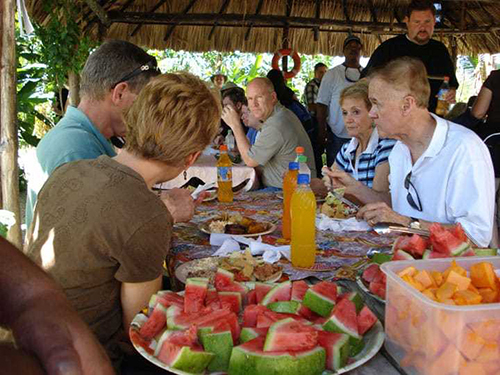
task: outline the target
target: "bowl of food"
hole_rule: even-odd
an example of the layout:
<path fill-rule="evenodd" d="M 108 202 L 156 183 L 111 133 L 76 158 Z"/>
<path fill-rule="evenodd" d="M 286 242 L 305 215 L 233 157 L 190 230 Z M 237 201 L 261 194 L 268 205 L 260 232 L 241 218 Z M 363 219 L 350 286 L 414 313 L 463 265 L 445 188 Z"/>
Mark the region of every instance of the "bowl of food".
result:
<path fill-rule="evenodd" d="M 213 218 L 201 224 L 199 229 L 203 232 L 208 234 L 219 233 L 245 236 L 250 237 L 263 235 L 271 233 L 276 229 L 275 225 L 269 222 L 260 222 L 251 218 L 237 214 L 228 215 L 228 214 Z"/>

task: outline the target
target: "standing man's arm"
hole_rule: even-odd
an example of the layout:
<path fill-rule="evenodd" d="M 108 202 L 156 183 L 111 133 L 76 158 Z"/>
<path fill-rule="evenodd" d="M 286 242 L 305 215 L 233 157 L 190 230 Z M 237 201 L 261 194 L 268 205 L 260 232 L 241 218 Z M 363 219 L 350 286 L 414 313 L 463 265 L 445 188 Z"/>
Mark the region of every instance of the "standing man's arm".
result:
<path fill-rule="evenodd" d="M 77 375 L 110 374 L 114 373 L 107 355 L 91 331 L 74 310 L 62 291 L 49 276 L 17 249 L 4 239 L 0 237 L 0 301 L 0 325 L 4 325 L 12 329 L 18 347 L 36 356 L 47 373 L 59 375 L 73 374 Z M 24 362 L 16 363 L 10 352 L 0 348 L 0 363 L 9 365 L 16 369 L 16 373 L 23 373 Z M 7 371 L 2 364 L 3 371 Z"/>
<path fill-rule="evenodd" d="M 304 95 L 305 98 L 308 111 L 312 113 L 316 113 L 317 111 L 315 101 L 314 88 L 312 83 L 311 82 L 306 85 Z"/>
<path fill-rule="evenodd" d="M 334 70 L 330 70 L 324 75 L 319 88 L 318 93 L 316 100 L 316 115 L 318 123 L 318 139 L 317 141 L 320 147 L 324 147 L 328 141 L 326 141 L 327 135 L 327 128 L 328 124 L 327 122 L 329 107 L 332 96 L 335 83 Z"/>

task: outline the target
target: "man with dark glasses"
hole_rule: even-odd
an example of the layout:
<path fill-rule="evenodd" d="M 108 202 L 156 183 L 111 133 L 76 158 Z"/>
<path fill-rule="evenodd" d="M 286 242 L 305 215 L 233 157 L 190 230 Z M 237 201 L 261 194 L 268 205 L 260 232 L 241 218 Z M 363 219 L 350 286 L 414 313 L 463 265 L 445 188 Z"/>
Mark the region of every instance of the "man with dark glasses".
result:
<path fill-rule="evenodd" d="M 476 134 L 464 127 L 438 117 L 428 111 L 427 106 L 430 90 L 425 67 L 419 59 L 404 57 L 393 61 L 370 74 L 369 92 L 370 100 L 373 104 L 370 114 L 381 136 L 398 139 L 389 157 L 390 175 L 389 174 L 390 196 L 371 191 L 372 196 L 363 201 L 379 202 L 367 204 L 359 211 L 358 215 L 373 225 L 379 222 L 397 223 L 406 226 L 414 226 L 426 228 L 433 222 L 451 225 L 460 223 L 471 240 L 480 247 L 487 247 L 492 239 L 493 229 L 495 187 L 492 162 L 487 148 Z"/>
<path fill-rule="evenodd" d="M 90 55 L 81 73 L 81 79 L 80 90 L 81 100 L 78 107 L 69 107 L 65 115 L 55 127 L 46 134 L 39 144 L 36 151 L 36 160 L 32 161 L 32 171 L 28 171 L 28 193 L 26 209 L 26 223 L 28 228 L 33 219 L 32 215 L 39 191 L 47 179 L 57 167 L 68 162 L 83 159 L 94 159 L 102 155 L 115 156 L 116 154 L 109 140 L 113 137 L 125 137 L 125 126 L 122 120 L 122 114 L 130 107 L 141 90 L 151 78 L 160 74 L 155 58 L 134 44 L 124 41 L 112 40 L 104 43 Z"/>
<path fill-rule="evenodd" d="M 327 160 L 327 165 L 332 165 L 343 144 L 350 140 L 344 125 L 339 100 L 341 91 L 359 80 L 361 72 L 360 60 L 362 47 L 361 40 L 356 36 L 350 35 L 344 40 L 343 47 L 343 52 L 345 56 L 345 62 L 329 70 L 323 76 L 316 101 L 316 114 L 318 122 L 318 140 L 319 146 L 326 146 Z"/>

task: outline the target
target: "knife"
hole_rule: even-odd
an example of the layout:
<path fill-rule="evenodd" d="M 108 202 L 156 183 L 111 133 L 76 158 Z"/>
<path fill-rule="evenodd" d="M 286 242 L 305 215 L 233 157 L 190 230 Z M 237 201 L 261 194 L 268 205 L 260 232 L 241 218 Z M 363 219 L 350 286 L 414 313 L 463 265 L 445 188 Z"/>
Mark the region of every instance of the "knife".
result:
<path fill-rule="evenodd" d="M 346 205 L 358 211 L 360 208 L 358 205 L 348 200 L 338 193 L 333 189 L 332 188 L 329 192 L 337 199 Z"/>

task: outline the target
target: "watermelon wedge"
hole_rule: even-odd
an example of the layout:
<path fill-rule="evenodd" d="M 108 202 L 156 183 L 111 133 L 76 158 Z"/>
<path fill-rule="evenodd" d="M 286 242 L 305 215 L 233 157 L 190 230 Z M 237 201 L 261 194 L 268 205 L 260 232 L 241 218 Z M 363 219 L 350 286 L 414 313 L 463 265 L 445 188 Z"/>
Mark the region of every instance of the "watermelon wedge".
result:
<path fill-rule="evenodd" d="M 392 259 L 393 261 L 402 260 L 413 260 L 415 259 L 413 256 L 406 252 L 402 250 L 397 250 L 394 254 L 394 255 Z"/>
<path fill-rule="evenodd" d="M 153 312 L 148 318 L 148 319 L 140 329 L 139 333 L 143 338 L 147 340 L 151 340 L 166 327 L 167 309 L 161 304 L 157 304 Z"/>
<path fill-rule="evenodd" d="M 204 350 L 215 355 L 211 362 L 208 364 L 207 370 L 212 372 L 219 371 L 223 372 L 227 371 L 233 346 L 233 340 L 231 331 L 227 324 L 225 329 L 214 328 L 213 332 L 202 334 L 201 340 Z"/>
<path fill-rule="evenodd" d="M 378 319 L 368 307 L 369 306 L 364 306 L 358 316 L 358 334 L 363 335 L 368 331 L 374 326 Z"/>
<path fill-rule="evenodd" d="M 181 346 L 168 342 L 164 342 L 161 346 L 161 350 L 157 356 L 159 360 L 172 368 L 191 373 L 202 373 L 213 358 L 214 354 L 203 351 L 201 348 L 192 348 L 188 346 Z"/>
<path fill-rule="evenodd" d="M 242 326 L 245 327 L 255 327 L 257 323 L 258 314 L 268 310 L 265 306 L 259 305 L 249 305 L 245 307 L 243 314 L 243 321 Z"/>
<path fill-rule="evenodd" d="M 299 280 L 301 281 L 294 281 L 292 284 L 291 300 L 294 301 L 302 302 L 304 297 L 306 293 L 309 288 L 309 285 L 303 280 Z"/>
<path fill-rule="evenodd" d="M 459 256 L 470 248 L 469 244 L 461 238 L 467 238 L 461 229 L 453 229 L 449 230 L 438 223 L 434 223 L 429 227 L 430 235 L 430 242 L 432 246 L 433 251 L 445 254 L 449 256 Z"/>
<path fill-rule="evenodd" d="M 272 284 L 259 282 L 256 282 L 255 285 L 256 298 L 256 302 L 257 304 L 261 302 L 265 296 L 276 284 Z"/>
<path fill-rule="evenodd" d="M 214 283 L 215 287 L 217 290 L 221 290 L 225 287 L 234 283 L 234 275 L 232 272 L 225 270 L 221 268 L 218 268 L 215 275 Z"/>
<path fill-rule="evenodd" d="M 291 293 L 292 285 L 291 281 L 288 280 L 277 285 L 272 288 L 265 296 L 260 303 L 263 305 L 267 305 L 273 302 L 282 301 L 290 301 L 291 297 Z"/>
<path fill-rule="evenodd" d="M 162 304 L 166 308 L 172 305 L 175 305 L 182 308 L 184 307 L 184 298 L 176 293 L 171 291 L 160 291 L 155 294 L 151 296 L 149 303 L 149 311 L 151 314 L 158 303 Z"/>
<path fill-rule="evenodd" d="M 218 292 L 218 298 L 220 302 L 221 307 L 229 310 L 237 314 L 239 314 L 240 311 L 242 306 L 242 297 L 241 293 L 237 292 Z"/>
<path fill-rule="evenodd" d="M 288 318 L 277 322 L 271 325 L 267 334 L 263 349 L 265 351 L 299 351 L 314 348 L 317 344 L 318 333 L 313 327 L 304 325 L 290 318 Z"/>
<path fill-rule="evenodd" d="M 325 349 L 326 353 L 326 368 L 334 371 L 338 370 L 346 365 L 348 359 L 350 348 L 349 340 L 349 336 L 345 334 L 323 331 L 318 331 L 318 344 Z"/>
<path fill-rule="evenodd" d="M 257 374 L 261 375 L 272 374 L 303 375 L 321 375 L 325 368 L 326 357 L 325 350 L 321 347 L 316 347 L 309 350 L 294 352 L 267 352 L 263 351 L 264 337 L 259 337 L 233 348 L 228 371 L 228 374 L 235 375 L 242 375 Z"/>
<path fill-rule="evenodd" d="M 286 313 L 297 314 L 301 306 L 300 302 L 294 301 L 280 301 L 278 302 L 274 302 L 269 304 L 268 307 L 270 310 L 275 312 Z"/>
<path fill-rule="evenodd" d="M 208 279 L 204 278 L 188 278 L 186 284 L 184 300 L 184 312 L 189 314 L 190 313 L 197 313 L 201 311 L 204 307 L 205 299 L 207 295 L 208 285 Z"/>
<path fill-rule="evenodd" d="M 304 297 L 303 304 L 310 309 L 321 316 L 325 317 L 329 316 L 332 310 L 335 305 L 337 297 L 337 289 L 336 284 L 324 281 L 315 285 L 308 290 L 307 291 Z"/>
<path fill-rule="evenodd" d="M 259 328 L 249 327 L 245 327 L 241 329 L 240 339 L 240 343 L 244 343 L 258 337 L 262 336 L 266 337 L 268 330 L 268 328 Z"/>
<path fill-rule="evenodd" d="M 362 298 L 358 292 L 354 291 L 350 292 L 347 292 L 343 294 L 339 297 L 339 303 L 342 298 L 346 298 L 353 302 L 356 308 L 356 314 L 360 312 L 364 305 L 363 299 Z"/>
<path fill-rule="evenodd" d="M 358 325 L 357 321 L 356 308 L 353 302 L 344 298 L 336 305 L 332 313 L 332 314 L 323 326 L 323 329 L 327 331 L 347 334 L 350 338 L 350 344 L 355 345 L 362 339 L 358 331 Z"/>

